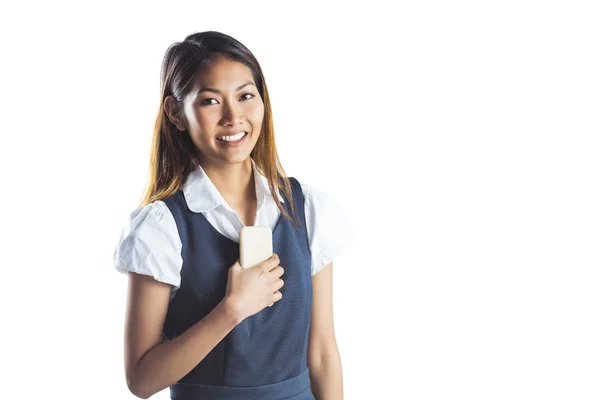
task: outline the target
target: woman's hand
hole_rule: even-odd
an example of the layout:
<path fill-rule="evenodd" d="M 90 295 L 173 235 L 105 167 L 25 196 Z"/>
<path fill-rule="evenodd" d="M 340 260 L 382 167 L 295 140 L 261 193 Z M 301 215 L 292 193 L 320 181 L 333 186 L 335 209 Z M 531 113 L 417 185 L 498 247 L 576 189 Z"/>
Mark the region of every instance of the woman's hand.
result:
<path fill-rule="evenodd" d="M 285 270 L 278 264 L 280 260 L 276 253 L 272 257 L 253 267 L 246 269 L 241 266 L 238 259 L 230 268 L 228 274 L 228 279 L 225 297 L 226 301 L 230 304 L 240 321 L 262 310 L 268 305 L 280 300 L 283 294 L 278 290 L 285 284 L 280 278 Z"/>

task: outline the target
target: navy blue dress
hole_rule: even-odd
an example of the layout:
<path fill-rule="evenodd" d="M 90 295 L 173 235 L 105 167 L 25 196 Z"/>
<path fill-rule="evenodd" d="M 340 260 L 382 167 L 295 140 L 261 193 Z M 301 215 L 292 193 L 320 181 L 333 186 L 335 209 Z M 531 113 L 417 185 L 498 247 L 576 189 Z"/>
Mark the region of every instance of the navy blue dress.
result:
<path fill-rule="evenodd" d="M 170 387 L 171 399 L 184 400 L 247 400 L 254 399 L 277 400 L 314 400 L 310 385 L 307 357 L 312 298 L 311 258 L 304 213 L 304 197 L 299 182 L 290 176 L 295 210 L 300 224 L 298 229 L 281 214 L 273 230 L 273 251 L 280 257 L 280 264 L 284 269 L 284 285 L 280 290 L 283 296 L 281 300 L 242 321 L 194 368 L 179 381 Z M 211 225 L 203 214 L 194 212 L 188 208 L 183 192 L 179 191 L 164 200 L 175 220 L 182 244 L 182 255 L 181 284 L 169 306 L 163 330 L 165 341 L 172 340 L 207 315 L 225 296 L 229 269 L 239 257 L 239 244 L 220 233 Z M 283 205 L 288 213 L 293 217 L 288 201 L 286 197 Z"/>

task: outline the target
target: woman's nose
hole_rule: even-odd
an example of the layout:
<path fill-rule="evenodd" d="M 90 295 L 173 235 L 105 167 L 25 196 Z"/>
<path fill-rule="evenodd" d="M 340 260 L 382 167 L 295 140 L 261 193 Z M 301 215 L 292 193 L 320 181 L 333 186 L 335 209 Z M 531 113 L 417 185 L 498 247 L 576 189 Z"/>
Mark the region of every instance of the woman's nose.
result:
<path fill-rule="evenodd" d="M 230 122 L 234 126 L 238 125 L 243 119 L 243 113 L 240 106 L 229 104 L 224 109 L 224 113 L 223 118 L 225 122 Z"/>

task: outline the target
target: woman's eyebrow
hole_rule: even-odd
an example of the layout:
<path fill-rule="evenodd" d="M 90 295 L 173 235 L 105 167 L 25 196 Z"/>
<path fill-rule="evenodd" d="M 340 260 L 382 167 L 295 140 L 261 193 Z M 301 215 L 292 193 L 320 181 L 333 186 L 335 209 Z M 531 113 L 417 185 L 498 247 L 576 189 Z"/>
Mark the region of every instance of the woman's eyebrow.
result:
<path fill-rule="evenodd" d="M 197 96 L 202 92 L 213 92 L 218 94 L 222 94 L 221 93 L 218 89 L 207 87 L 205 87 L 200 89 L 196 92 L 196 96 Z M 238 91 L 248 85 L 252 85 L 255 86 L 253 82 L 248 81 L 235 89 Z"/>

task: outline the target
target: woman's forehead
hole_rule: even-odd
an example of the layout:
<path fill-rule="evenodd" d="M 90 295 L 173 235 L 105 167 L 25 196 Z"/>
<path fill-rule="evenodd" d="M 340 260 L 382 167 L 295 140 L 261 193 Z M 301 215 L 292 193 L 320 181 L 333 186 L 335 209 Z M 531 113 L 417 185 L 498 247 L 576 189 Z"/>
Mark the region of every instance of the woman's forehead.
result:
<path fill-rule="evenodd" d="M 208 87 L 230 91 L 235 90 L 241 85 L 249 81 L 254 83 L 252 71 L 245 65 L 239 62 L 229 60 L 224 58 L 220 58 L 212 63 L 204 69 L 196 74 L 194 81 L 197 89 L 204 87 Z"/>

